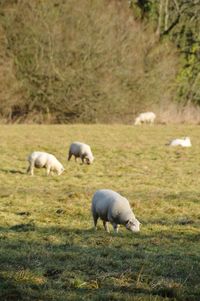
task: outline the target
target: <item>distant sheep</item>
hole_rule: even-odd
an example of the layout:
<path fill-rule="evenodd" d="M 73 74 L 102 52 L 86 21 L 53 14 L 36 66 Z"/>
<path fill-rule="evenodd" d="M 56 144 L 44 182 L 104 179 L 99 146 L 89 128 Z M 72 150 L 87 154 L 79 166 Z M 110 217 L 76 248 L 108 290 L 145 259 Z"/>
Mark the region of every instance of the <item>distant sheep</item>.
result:
<path fill-rule="evenodd" d="M 78 142 L 74 142 L 70 145 L 68 157 L 68 160 L 69 162 L 73 154 L 74 158 L 75 156 L 75 161 L 77 158 L 81 158 L 82 162 L 82 163 L 91 164 L 93 162 L 94 158 L 94 157 L 91 150 L 90 146 L 84 143 Z"/>
<path fill-rule="evenodd" d="M 140 116 L 136 117 L 135 122 L 134 124 L 137 125 L 139 125 L 143 123 L 149 124 L 153 124 L 155 120 L 156 116 L 156 114 L 152 112 L 144 112 L 146 113 L 142 113 L 138 115 Z"/>
<path fill-rule="evenodd" d="M 64 168 L 63 166 L 57 159 L 54 155 L 44 152 L 34 151 L 34 152 L 30 154 L 28 158 L 29 166 L 27 170 L 27 173 L 31 172 L 29 173 L 32 175 L 34 175 L 34 167 L 37 168 L 46 168 L 47 170 L 47 175 L 49 175 L 51 171 L 56 171 L 58 175 L 61 175 L 64 170 Z"/>
<path fill-rule="evenodd" d="M 173 146 L 179 146 L 186 147 L 190 147 L 192 146 L 191 141 L 189 137 L 185 137 L 180 139 L 175 139 L 171 141 L 168 145 Z"/>
<path fill-rule="evenodd" d="M 92 201 L 92 212 L 94 223 L 95 229 L 96 229 L 98 217 L 103 220 L 103 224 L 106 231 L 109 232 L 108 223 L 109 221 L 113 227 L 115 232 L 118 232 L 118 225 L 121 224 L 125 226 L 129 230 L 133 232 L 140 232 L 140 223 L 135 217 L 133 213 L 129 204 L 128 200 L 116 192 L 108 189 L 101 190 L 97 190 L 94 195 Z"/>

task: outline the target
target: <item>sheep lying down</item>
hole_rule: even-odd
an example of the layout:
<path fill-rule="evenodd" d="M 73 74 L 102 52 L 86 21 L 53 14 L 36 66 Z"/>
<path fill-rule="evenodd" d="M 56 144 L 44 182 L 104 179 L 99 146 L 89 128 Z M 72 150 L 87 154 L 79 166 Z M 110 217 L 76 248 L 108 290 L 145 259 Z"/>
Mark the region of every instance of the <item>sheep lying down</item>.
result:
<path fill-rule="evenodd" d="M 92 201 L 92 208 L 91 208 L 94 222 L 95 230 L 98 222 L 97 221 L 99 217 L 103 222 L 104 227 L 107 232 L 109 232 L 108 223 L 109 221 L 113 227 L 115 232 L 118 232 L 118 225 L 122 224 L 129 230 L 133 232 L 140 232 L 140 223 L 135 217 L 132 211 L 128 200 L 116 192 L 108 189 L 104 189 L 102 190 L 97 190 L 94 195 Z"/>
<path fill-rule="evenodd" d="M 82 162 L 83 163 L 90 164 L 92 163 L 94 159 L 90 146 L 84 143 L 80 142 L 73 142 L 70 146 L 68 156 L 68 161 L 70 161 L 71 157 L 74 156 L 76 161 L 77 158 L 81 158 Z"/>
<path fill-rule="evenodd" d="M 182 138 L 180 140 L 180 138 L 172 140 L 168 145 L 173 146 L 179 146 L 186 147 L 190 147 L 192 146 L 191 141 L 189 137 L 186 137 Z"/>
<path fill-rule="evenodd" d="M 56 171 L 58 175 L 61 175 L 64 170 L 64 168 L 63 166 L 57 159 L 54 155 L 44 152 L 35 151 L 29 155 L 28 158 L 29 165 L 27 171 L 28 174 L 30 172 L 31 175 L 34 175 L 34 168 L 46 168 L 47 172 L 47 175 L 49 175 L 51 171 Z"/>

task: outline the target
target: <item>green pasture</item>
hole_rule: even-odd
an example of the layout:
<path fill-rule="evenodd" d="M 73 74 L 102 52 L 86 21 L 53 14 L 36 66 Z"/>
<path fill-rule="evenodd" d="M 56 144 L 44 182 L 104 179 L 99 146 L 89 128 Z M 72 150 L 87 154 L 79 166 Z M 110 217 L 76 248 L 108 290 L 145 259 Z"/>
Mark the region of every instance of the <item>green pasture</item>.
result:
<path fill-rule="evenodd" d="M 159 125 L 138 127 L 129 125 L 78 125 L 0 125 L 0 301 L 17 300 L 59 301 L 70 300 L 112 300 L 159 301 L 163 300 L 200 301 L 200 127 L 184 125 L 176 126 Z M 98 223 L 98 231 L 94 231 L 90 209 L 91 199 L 95 191 L 101 188 L 107 188 L 115 190 L 128 198 L 136 216 L 142 224 L 140 233 L 133 234 L 121 226 L 118 234 L 106 233 L 101 222 Z M 37 169 L 33 177 L 26 174 L 28 154 L 35 150 L 51 152 L 62 162 L 66 169 L 61 176 L 54 175 L 47 177 L 44 169 Z M 95 158 L 94 164 L 87 166 L 73 160 L 67 162 L 67 154 L 70 143 L 77 140 L 90 144 Z M 170 139 L 189 135 L 193 144 L 192 148 L 171 148 L 165 145 Z"/>

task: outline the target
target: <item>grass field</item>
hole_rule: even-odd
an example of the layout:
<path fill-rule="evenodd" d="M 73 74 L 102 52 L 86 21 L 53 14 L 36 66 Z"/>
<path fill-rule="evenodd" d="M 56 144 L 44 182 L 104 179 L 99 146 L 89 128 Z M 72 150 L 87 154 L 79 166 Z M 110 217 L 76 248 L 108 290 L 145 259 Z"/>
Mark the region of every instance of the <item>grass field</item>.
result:
<path fill-rule="evenodd" d="M 200 301 L 200 164 L 200 126 L 144 126 L 140 127 L 117 125 L 14 125 L 12 126 L 0 126 L 0 255 L 0 301 L 13 300 L 127 300 L 158 301 L 163 300 Z M 101 188 L 109 188 L 117 191 L 128 198 L 136 216 L 142 223 L 140 234 L 134 234 L 121 227 L 118 234 L 104 232 L 102 222 L 98 223 L 99 230 L 94 232 L 90 209 L 91 199 L 94 192 Z M 26 174 L 27 165 L 26 158 L 32 150 L 43 150 L 54 154 L 64 164 L 66 171 L 60 176 L 46 176 L 45 169 L 36 170 L 33 177 Z M 69 145 L 74 140 L 83 141 L 91 145 L 95 158 L 94 164 L 90 166 L 82 165 L 72 160 L 68 163 L 66 159 Z M 164 145 L 172 138 L 186 136 L 190 136 L 193 144 L 191 149 L 171 148 Z"/>

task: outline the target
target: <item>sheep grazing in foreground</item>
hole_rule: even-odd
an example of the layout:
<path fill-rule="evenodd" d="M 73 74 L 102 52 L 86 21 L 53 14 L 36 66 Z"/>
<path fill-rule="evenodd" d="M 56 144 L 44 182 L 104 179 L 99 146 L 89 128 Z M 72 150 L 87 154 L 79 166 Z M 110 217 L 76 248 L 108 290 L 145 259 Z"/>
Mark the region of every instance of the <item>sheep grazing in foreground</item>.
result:
<path fill-rule="evenodd" d="M 54 155 L 44 152 L 34 151 L 34 152 L 30 154 L 28 158 L 29 166 L 27 170 L 27 173 L 31 172 L 29 173 L 32 175 L 34 175 L 34 167 L 39 168 L 46 168 L 47 170 L 47 175 L 49 175 L 51 171 L 56 171 L 58 175 L 61 175 L 64 170 L 64 168 L 63 166 L 57 159 Z"/>
<path fill-rule="evenodd" d="M 185 137 L 180 139 L 175 139 L 171 141 L 168 145 L 173 146 L 179 146 L 186 147 L 190 147 L 192 146 L 191 141 L 189 137 Z"/>
<path fill-rule="evenodd" d="M 133 232 L 140 232 L 140 223 L 135 217 L 132 211 L 128 200 L 116 192 L 108 189 L 104 189 L 102 190 L 97 190 L 94 195 L 92 201 L 92 209 L 91 207 L 94 223 L 95 229 L 96 229 L 98 217 L 103 220 L 103 224 L 106 231 L 109 232 L 108 223 L 109 221 L 113 227 L 115 232 L 118 232 L 118 225 L 122 224 L 129 230 Z"/>
<path fill-rule="evenodd" d="M 69 162 L 73 154 L 74 158 L 75 156 L 75 161 L 77 158 L 81 158 L 82 162 L 82 163 L 91 164 L 93 162 L 94 158 L 94 157 L 91 150 L 90 146 L 84 143 L 78 142 L 74 142 L 70 145 L 68 157 L 68 160 Z"/>
<path fill-rule="evenodd" d="M 142 113 L 138 115 L 140 116 L 136 117 L 135 122 L 134 124 L 137 125 L 139 125 L 143 123 L 149 124 L 153 124 L 155 120 L 156 116 L 156 114 L 152 112 L 144 112 L 146 113 Z"/>

